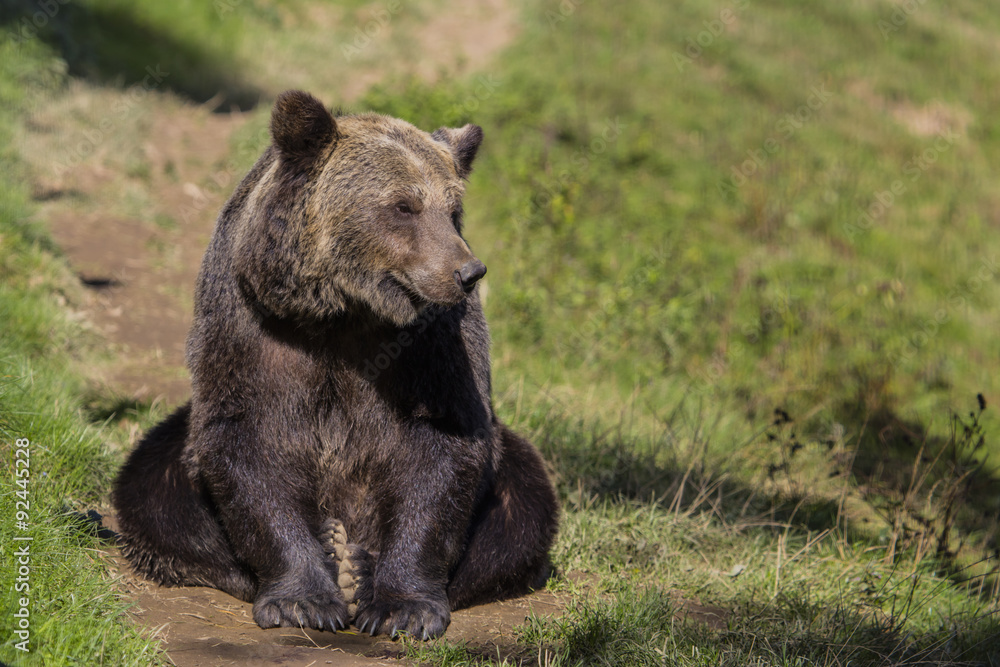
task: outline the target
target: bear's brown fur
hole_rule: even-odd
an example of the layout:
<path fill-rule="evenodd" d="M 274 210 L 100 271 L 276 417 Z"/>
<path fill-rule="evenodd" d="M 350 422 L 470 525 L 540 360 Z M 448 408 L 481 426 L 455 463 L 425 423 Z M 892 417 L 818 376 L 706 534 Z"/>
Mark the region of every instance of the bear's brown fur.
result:
<path fill-rule="evenodd" d="M 292 90 L 277 99 L 271 121 L 272 143 L 223 208 L 202 266 L 195 298 L 195 321 L 187 341 L 193 399 L 145 436 L 118 476 L 113 499 L 118 512 L 123 553 L 138 571 L 163 585 L 209 585 L 254 603 L 253 616 L 262 627 L 287 625 L 336 630 L 351 621 L 341 587 L 349 571 L 357 609 L 353 623 L 373 634 L 405 632 L 424 638 L 443 634 L 453 608 L 524 593 L 544 580 L 557 514 L 555 495 L 536 449 L 497 421 L 490 398 L 489 336 L 475 284 L 486 271 L 461 236 L 461 206 L 465 180 L 482 139 L 482 129 L 472 125 L 427 134 L 400 120 L 373 114 L 333 117 L 316 98 Z M 337 535 L 339 557 L 328 544 Z"/>

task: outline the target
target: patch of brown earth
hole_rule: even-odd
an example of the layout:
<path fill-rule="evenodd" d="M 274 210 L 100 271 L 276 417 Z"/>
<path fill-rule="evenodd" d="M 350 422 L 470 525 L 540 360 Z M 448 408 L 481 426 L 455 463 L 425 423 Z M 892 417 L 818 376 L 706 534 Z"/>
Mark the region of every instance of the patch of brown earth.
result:
<path fill-rule="evenodd" d="M 964 137 L 973 119 L 972 113 L 958 105 L 950 105 L 940 100 L 934 100 L 925 105 L 919 106 L 908 100 L 891 100 L 875 91 L 867 80 L 857 80 L 847 87 L 848 93 L 863 101 L 870 107 L 880 109 L 914 136 L 921 137 L 932 137 L 951 133 Z"/>
<path fill-rule="evenodd" d="M 405 652 L 405 645 L 384 636 L 372 637 L 353 628 L 335 633 L 293 628 L 261 629 L 252 619 L 252 605 L 215 589 L 203 587 L 168 588 L 155 585 L 134 575 L 117 550 L 107 553 L 120 571 L 120 584 L 136 601 L 130 613 L 137 625 L 144 628 L 161 643 L 171 661 L 179 667 L 291 665 L 305 667 L 328 664 L 353 666 L 397 664 Z M 472 652 L 504 657 L 521 654 L 514 630 L 531 615 L 548 616 L 561 614 L 567 602 L 549 592 L 541 591 L 517 599 L 493 603 L 455 611 L 445 637 L 447 641 L 464 643 Z M 117 531 L 116 517 L 109 512 L 102 517 L 103 528 Z"/>
<path fill-rule="evenodd" d="M 418 36 L 420 53 L 427 54 L 419 63 L 418 72 L 424 79 L 433 80 L 440 75 L 442 65 L 456 65 L 460 68 L 477 71 L 487 66 L 491 58 L 511 41 L 516 31 L 516 12 L 506 0 L 480 0 L 476 2 L 457 3 L 447 11 L 434 14 Z"/>
<path fill-rule="evenodd" d="M 166 589 L 129 578 L 127 586 L 136 599 L 133 615 L 137 623 L 154 631 L 165 647 L 171 660 L 179 667 L 193 667 L 229 665 L 379 665 L 396 664 L 405 652 L 404 644 L 382 636 L 374 638 L 353 628 L 335 633 L 293 628 L 260 629 L 252 619 L 252 606 L 214 589 L 195 587 Z M 449 642 L 464 642 L 474 651 L 480 649 L 493 655 L 509 655 L 518 651 L 513 628 L 524 623 L 529 614 L 549 615 L 562 607 L 552 593 L 540 592 L 519 599 L 490 604 L 453 612 L 452 621 L 445 636 Z"/>
<path fill-rule="evenodd" d="M 114 351 L 114 364 L 93 374 L 115 394 L 143 401 L 162 400 L 172 405 L 184 401 L 191 390 L 184 362 L 185 339 L 191 323 L 194 283 L 218 211 L 227 195 L 220 190 L 207 192 L 193 184 L 204 182 L 228 156 L 232 132 L 244 122 L 243 114 L 213 114 L 210 110 L 167 98 L 162 105 L 142 112 L 142 128 L 122 127 L 136 141 L 127 164 L 134 164 L 135 175 L 116 171 L 124 162 L 113 153 L 119 148 L 114 137 L 106 136 L 78 166 L 60 169 L 59 146 L 39 142 L 51 152 L 56 169 L 42 172 L 35 189 L 43 218 L 48 221 L 50 233 L 89 292 L 83 311 Z M 71 131 L 69 142 L 86 133 L 85 129 Z M 91 117 L 103 119 L 100 102 Z"/>

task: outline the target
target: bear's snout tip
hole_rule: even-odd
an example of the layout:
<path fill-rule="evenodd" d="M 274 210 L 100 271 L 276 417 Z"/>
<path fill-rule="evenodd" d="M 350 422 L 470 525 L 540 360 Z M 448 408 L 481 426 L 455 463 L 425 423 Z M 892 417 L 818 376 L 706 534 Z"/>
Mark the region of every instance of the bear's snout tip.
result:
<path fill-rule="evenodd" d="M 465 293 L 469 293 L 480 279 L 486 274 L 487 270 L 486 266 L 478 258 L 474 258 L 467 262 L 459 269 L 454 272 L 455 279 L 458 284 Z"/>

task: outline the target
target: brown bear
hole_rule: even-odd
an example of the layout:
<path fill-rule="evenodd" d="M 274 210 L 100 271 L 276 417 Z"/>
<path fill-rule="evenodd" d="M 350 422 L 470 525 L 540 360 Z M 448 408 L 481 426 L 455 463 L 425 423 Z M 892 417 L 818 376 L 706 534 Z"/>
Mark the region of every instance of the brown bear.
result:
<path fill-rule="evenodd" d="M 222 209 L 199 275 L 187 356 L 192 378 L 192 399 L 150 431 L 131 454 L 116 480 L 113 499 L 119 517 L 121 549 L 138 573 L 166 586 L 213 586 L 253 604 L 253 617 L 261 627 L 298 626 L 335 631 L 353 623 L 363 631 L 431 638 L 446 631 L 451 609 L 522 594 L 544 582 L 557 521 L 557 501 L 539 454 L 532 445 L 499 422 L 492 408 L 488 330 L 475 284 L 487 271 L 462 238 L 463 185 L 484 135 L 477 125 L 426 133 L 403 121 L 375 114 L 333 116 L 316 98 L 293 90 L 277 98 L 270 124 L 273 141 Z"/>

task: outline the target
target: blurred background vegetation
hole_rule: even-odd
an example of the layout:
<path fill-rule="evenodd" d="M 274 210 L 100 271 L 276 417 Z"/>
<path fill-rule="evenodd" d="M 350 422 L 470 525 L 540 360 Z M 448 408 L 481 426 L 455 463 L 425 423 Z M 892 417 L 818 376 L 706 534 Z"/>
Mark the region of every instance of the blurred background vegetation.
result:
<path fill-rule="evenodd" d="M 65 99 L 86 88 L 124 97 L 155 71 L 168 72 L 148 103 L 206 104 L 220 113 L 243 113 L 227 162 L 245 171 L 261 151 L 271 98 L 283 89 L 301 86 L 336 107 L 352 88 L 366 93 L 345 107 L 399 116 L 426 130 L 475 121 L 487 132 L 467 195 L 467 237 L 490 271 L 481 288 L 493 335 L 495 399 L 502 417 L 533 436 L 550 462 L 567 510 L 555 561 L 561 572 L 588 572 L 587 586 L 559 577 L 551 585 L 582 602 L 559 623 L 537 619 L 524 631 L 525 655 L 547 652 L 552 661 L 642 664 L 1000 664 L 997 620 L 1000 486 L 997 434 L 1000 268 L 1000 10 L 987 1 L 810 3 L 782 0 L 590 3 L 579 0 L 517 3 L 517 32 L 508 48 L 487 63 L 428 74 L 418 68 L 423 42 L 412 32 L 455 8 L 443 0 L 403 4 L 368 43 L 357 32 L 386 12 L 387 3 L 256 0 L 163 3 L 92 0 L 59 4 L 33 38 L 23 31 L 45 2 L 0 0 L 0 161 L 0 262 L 4 376 L 13 388 L 0 392 L 4 452 L 32 408 L 42 420 L 53 405 L 42 392 L 15 411 L 8 397 L 85 376 L 95 341 L 79 337 L 70 313 L 79 289 L 49 238 L 30 194 L 46 158 L 27 154 L 15 140 L 39 105 L 55 104 L 67 126 L 83 131 Z M 673 620 L 678 602 L 666 590 L 716 605 L 730 614 L 723 630 Z M 415 658 L 447 663 L 484 658 L 465 652 L 414 647 Z M 82 388 L 56 403 L 83 416 L 77 428 L 90 434 Z M 128 177 L 153 187 L 150 169 L 131 166 Z M 601 627 L 632 628 L 626 639 L 599 636 Z M 145 406 L 135 417 L 143 426 L 156 418 L 158 407 Z M 382 63 L 411 62 L 376 75 Z M 100 457 L 105 473 L 120 453 Z"/>

